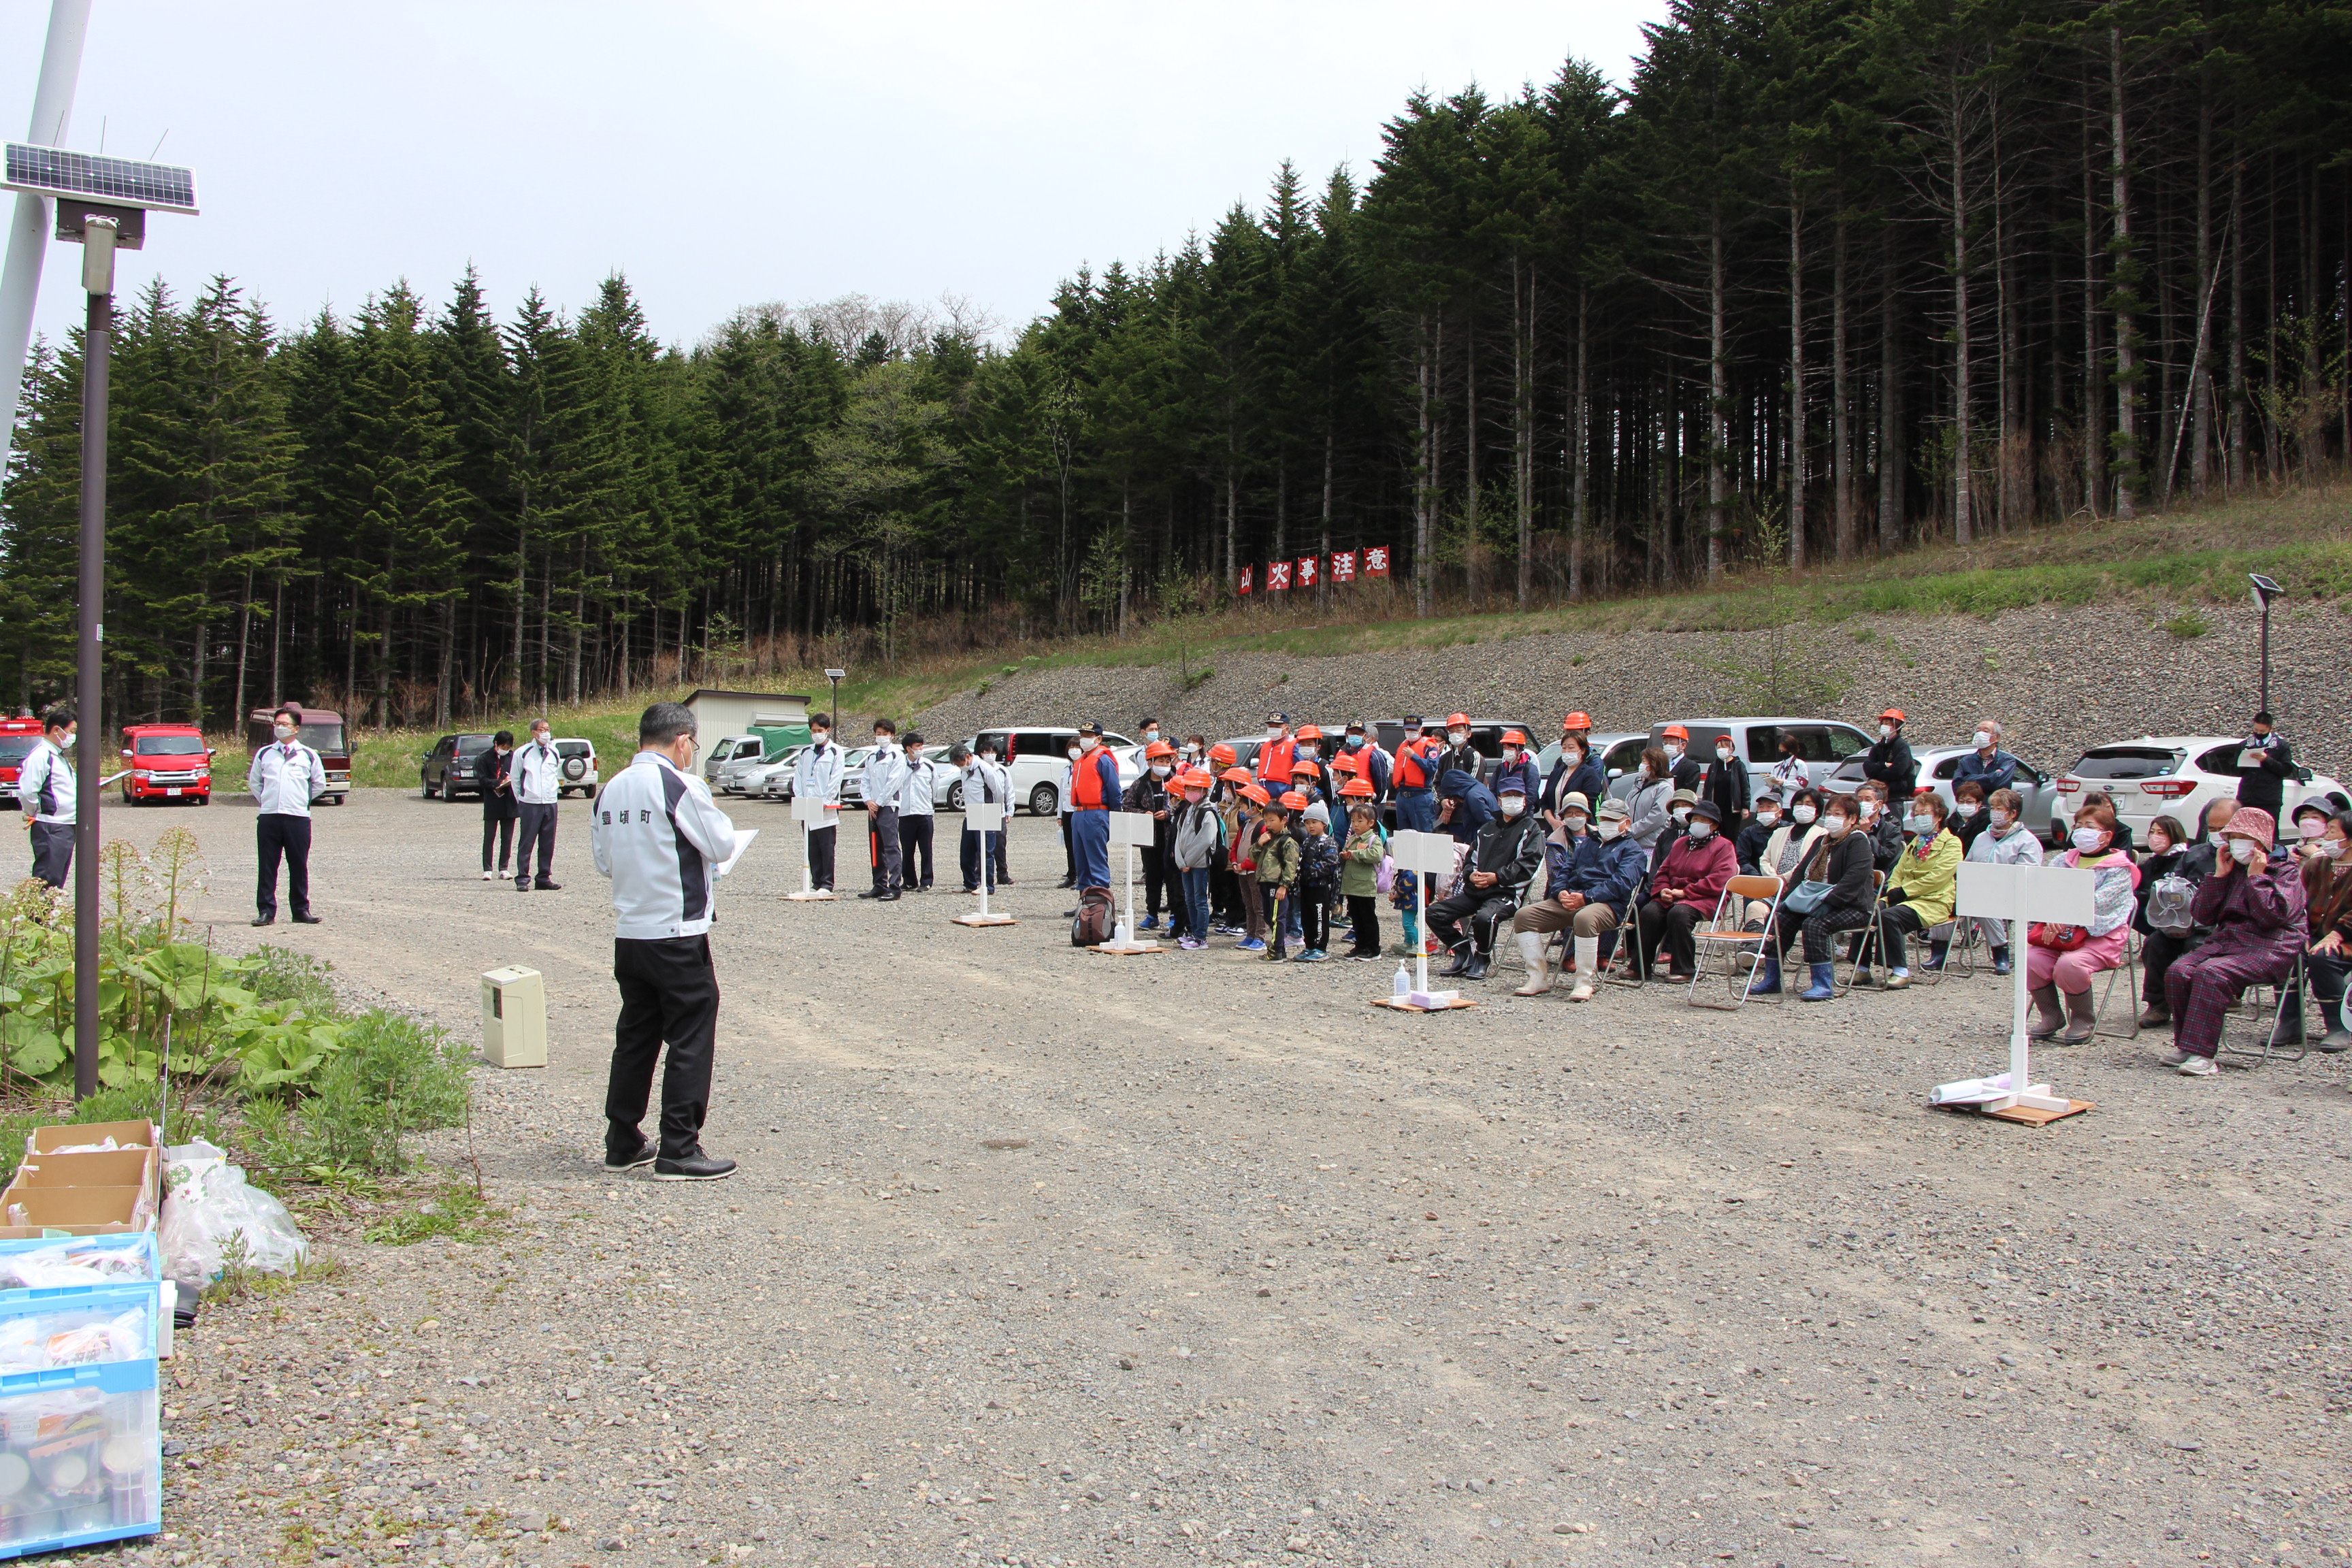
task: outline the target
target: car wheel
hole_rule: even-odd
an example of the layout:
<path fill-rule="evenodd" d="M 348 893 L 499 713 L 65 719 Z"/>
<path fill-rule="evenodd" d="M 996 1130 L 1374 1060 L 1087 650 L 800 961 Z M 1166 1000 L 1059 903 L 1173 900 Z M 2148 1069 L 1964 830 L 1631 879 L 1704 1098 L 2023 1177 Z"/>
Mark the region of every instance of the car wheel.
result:
<path fill-rule="evenodd" d="M 1056 787 L 1049 784 L 1041 784 L 1034 787 L 1029 796 L 1028 806 L 1031 816 L 1041 817 L 1054 816 L 1057 810 L 1058 794 Z"/>
<path fill-rule="evenodd" d="M 431 800 L 436 797 L 436 786 L 429 777 L 420 774 L 424 800 Z"/>
<path fill-rule="evenodd" d="M 950 810 L 959 812 L 964 810 L 964 789 L 961 782 L 950 785 L 947 803 Z"/>

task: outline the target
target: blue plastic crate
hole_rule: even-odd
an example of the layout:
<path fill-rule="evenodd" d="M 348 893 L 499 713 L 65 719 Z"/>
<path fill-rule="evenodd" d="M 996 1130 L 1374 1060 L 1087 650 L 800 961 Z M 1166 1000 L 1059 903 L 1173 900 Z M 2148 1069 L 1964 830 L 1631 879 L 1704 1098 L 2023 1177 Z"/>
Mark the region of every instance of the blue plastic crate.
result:
<path fill-rule="evenodd" d="M 160 1531 L 162 1496 L 157 1363 L 151 1357 L 0 1376 L 0 1560 Z M 153 1287 L 131 1287 L 153 1300 Z"/>
<path fill-rule="evenodd" d="M 133 1279 L 160 1279 L 160 1254 L 154 1231 L 141 1231 L 82 1237 L 34 1237 L 0 1240 L 0 1267 L 5 1267 L 8 1259 L 20 1255 L 63 1247 L 77 1253 L 89 1252 L 125 1253 L 136 1255 L 141 1270 Z M 13 1297 L 22 1292 L 23 1287 L 0 1287 L 0 1300 Z"/>

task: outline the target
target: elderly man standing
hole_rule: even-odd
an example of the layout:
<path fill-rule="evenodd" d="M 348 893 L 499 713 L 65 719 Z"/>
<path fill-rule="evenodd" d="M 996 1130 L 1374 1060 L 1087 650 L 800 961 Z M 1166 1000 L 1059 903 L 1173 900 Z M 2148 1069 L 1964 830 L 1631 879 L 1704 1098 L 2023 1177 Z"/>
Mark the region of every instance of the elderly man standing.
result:
<path fill-rule="evenodd" d="M 1974 782 L 1980 785 L 1987 802 L 1999 791 L 2013 788 L 2020 760 L 2000 748 L 2003 732 L 2001 725 L 1993 719 L 1979 720 L 1972 738 L 1975 752 L 1959 759 L 1951 783 L 1955 792 L 1961 784 Z"/>
<path fill-rule="evenodd" d="M 553 751 L 550 721 L 543 717 L 533 721 L 530 742 L 513 754 L 509 784 L 520 813 L 515 883 L 517 891 L 562 890 L 551 875 L 560 802 L 562 757 Z M 530 865 L 535 844 L 539 857 L 535 883 Z"/>

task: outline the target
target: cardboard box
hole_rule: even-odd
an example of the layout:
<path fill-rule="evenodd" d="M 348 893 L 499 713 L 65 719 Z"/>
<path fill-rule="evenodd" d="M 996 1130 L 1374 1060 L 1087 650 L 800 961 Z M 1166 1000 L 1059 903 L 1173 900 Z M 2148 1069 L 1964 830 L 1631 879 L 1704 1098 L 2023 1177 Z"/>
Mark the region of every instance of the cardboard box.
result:
<path fill-rule="evenodd" d="M 0 1238 L 35 1237 L 53 1229 L 72 1236 L 91 1236 L 154 1228 L 157 1211 L 152 1189 L 139 1186 L 11 1188 L 0 1194 Z M 21 1224 L 14 1211 L 23 1209 Z"/>
<path fill-rule="evenodd" d="M 27 1137 L 27 1157 L 65 1148 L 102 1143 L 110 1136 L 119 1148 L 156 1148 L 158 1142 L 156 1131 L 152 1121 L 138 1120 L 106 1123 L 56 1125 L 37 1128 Z"/>
<path fill-rule="evenodd" d="M 28 1187 L 153 1187 L 156 1178 L 156 1152 L 150 1147 L 100 1152 L 30 1155 L 20 1166 L 5 1190 L 11 1193 Z"/>

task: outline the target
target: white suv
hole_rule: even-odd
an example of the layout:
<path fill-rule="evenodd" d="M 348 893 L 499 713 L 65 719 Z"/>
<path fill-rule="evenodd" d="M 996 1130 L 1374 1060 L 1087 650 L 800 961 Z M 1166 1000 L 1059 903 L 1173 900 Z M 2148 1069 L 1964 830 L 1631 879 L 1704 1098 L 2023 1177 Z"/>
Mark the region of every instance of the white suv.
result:
<path fill-rule="evenodd" d="M 597 754 L 592 742 L 584 739 L 559 739 L 552 742 L 556 752 L 562 760 L 560 765 L 559 800 L 575 791 L 584 796 L 593 796 L 601 783 Z"/>
<path fill-rule="evenodd" d="M 1076 727 L 1034 727 L 993 729 L 981 733 L 996 743 L 998 757 L 1010 774 L 1011 797 L 1016 808 L 1024 807 L 1034 816 L 1047 816 L 1058 815 L 1063 782 L 1069 766 L 1067 749 L 1078 740 Z M 1101 742 L 1114 751 L 1122 791 L 1139 776 L 1143 767 L 1136 742 L 1106 731 Z M 981 736 L 967 743 L 976 746 Z"/>
<path fill-rule="evenodd" d="M 2143 842 L 2147 824 L 2159 815 L 2173 816 L 2193 834 L 2204 808 L 2217 798 L 2236 798 L 2240 777 L 2238 758 L 2247 742 L 2242 738 L 2206 735 L 2150 737 L 2092 748 L 2058 778 L 2050 826 L 2051 840 L 2062 842 L 2088 788 L 2105 788 L 2115 797 L 2118 818 L 2131 828 L 2135 842 Z M 2343 793 L 2343 786 L 2334 779 L 2300 767 L 2284 782 L 2283 806 L 2289 815 L 2306 797 Z M 2281 837 L 2290 837 L 2283 821 Z"/>

